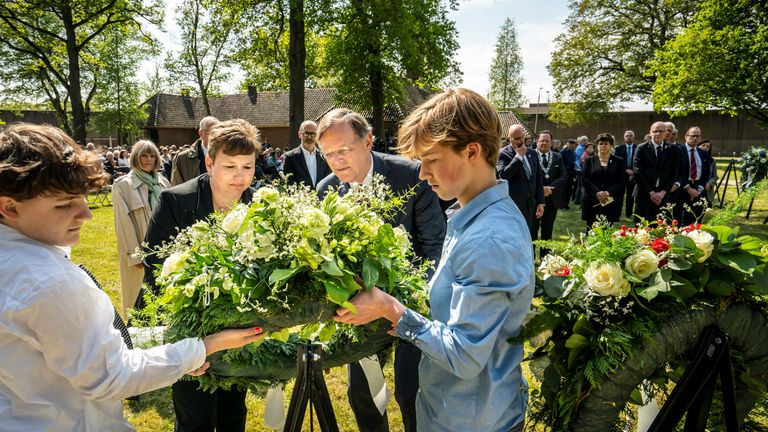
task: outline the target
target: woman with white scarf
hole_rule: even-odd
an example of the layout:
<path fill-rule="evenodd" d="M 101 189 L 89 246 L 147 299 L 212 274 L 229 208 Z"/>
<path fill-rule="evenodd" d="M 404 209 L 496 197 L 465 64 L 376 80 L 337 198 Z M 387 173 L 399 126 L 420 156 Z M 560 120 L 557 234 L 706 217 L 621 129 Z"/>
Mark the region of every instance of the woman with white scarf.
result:
<path fill-rule="evenodd" d="M 121 312 L 123 319 L 127 319 L 127 311 L 136 304 L 144 274 L 144 267 L 141 259 L 133 256 L 144 239 L 148 224 L 161 192 L 171 184 L 159 173 L 162 161 L 158 148 L 151 140 L 139 140 L 132 148 L 130 160 L 131 169 L 130 173 L 116 180 L 113 186 L 114 218 L 117 237 L 118 255 L 121 280 Z"/>

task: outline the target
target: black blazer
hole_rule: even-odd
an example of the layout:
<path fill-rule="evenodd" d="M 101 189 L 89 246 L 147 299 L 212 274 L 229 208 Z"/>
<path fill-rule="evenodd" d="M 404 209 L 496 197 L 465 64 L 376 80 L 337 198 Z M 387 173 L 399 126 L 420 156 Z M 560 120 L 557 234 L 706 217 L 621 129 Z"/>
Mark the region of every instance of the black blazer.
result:
<path fill-rule="evenodd" d="M 150 250 L 175 237 L 179 231 L 209 217 L 214 211 L 212 193 L 208 174 L 203 174 L 186 182 L 163 191 L 150 219 L 144 241 Z M 151 254 L 144 260 L 145 270 L 144 281 L 157 293 L 154 274 L 155 264 L 163 264 L 163 259 Z M 251 202 L 254 190 L 248 187 L 242 194 L 240 202 L 247 203 Z"/>
<path fill-rule="evenodd" d="M 300 145 L 300 146 L 285 153 L 283 167 L 283 171 L 285 175 L 291 174 L 288 180 L 289 184 L 304 184 L 314 189 L 316 185 L 312 183 L 311 176 Z M 315 156 L 317 163 L 317 170 L 316 183 L 318 183 L 332 172 L 328 165 L 326 159 L 321 154 L 318 149 L 315 149 Z"/>
<path fill-rule="evenodd" d="M 442 214 L 437 194 L 426 183 L 418 178 L 420 166 L 417 162 L 411 161 L 400 156 L 372 152 L 373 160 L 373 173 L 383 176 L 394 194 L 398 194 L 409 190 L 415 186 L 416 192 L 403 207 L 403 211 L 386 221 L 394 226 L 402 226 L 410 235 L 414 250 L 415 256 L 432 260 L 436 267 L 439 262 L 446 231 L 445 219 Z M 318 183 L 318 194 L 322 199 L 331 187 L 338 188 L 341 182 L 335 174 L 331 174 Z"/>
<path fill-rule="evenodd" d="M 568 172 L 562 159 L 561 155 L 556 152 L 550 151 L 549 154 L 551 158 L 549 171 L 548 173 L 549 177 L 547 178 L 547 174 L 542 167 L 543 186 L 549 186 L 554 187 L 553 194 L 547 197 L 547 206 L 554 205 L 555 209 L 564 206 L 566 187 L 568 180 Z"/>
<path fill-rule="evenodd" d="M 528 149 L 525 155 L 531 168 L 532 178 L 529 180 L 526 174 L 523 162 L 519 159 L 514 159 L 517 154 L 510 144 L 500 150 L 496 168 L 498 178 L 506 180 L 508 184 L 510 196 L 526 219 L 530 228 L 532 224 L 537 205 L 544 204 L 543 185 L 543 174 L 538 162 L 538 153 L 534 150 Z"/>
<path fill-rule="evenodd" d="M 678 145 L 679 161 L 679 165 L 677 182 L 679 183 L 681 189 L 683 189 L 687 186 L 697 189 L 703 190 L 710 178 L 711 174 L 711 159 L 708 152 L 696 148 L 696 152 L 697 152 L 701 161 L 701 174 L 699 179 L 695 181 L 689 181 L 690 171 L 690 158 L 688 148 L 686 144 Z M 686 192 L 685 196 L 688 196 Z"/>
<path fill-rule="evenodd" d="M 610 155 L 606 168 L 601 167 L 598 154 L 586 158 L 581 173 L 583 189 L 582 204 L 582 219 L 589 222 L 594 221 L 599 214 L 605 215 L 608 220 L 615 222 L 620 218 L 625 189 L 626 167 L 626 162 L 622 159 L 615 155 Z M 593 207 L 599 203 L 595 194 L 600 191 L 607 191 L 614 200 L 610 205 Z"/>
<path fill-rule="evenodd" d="M 559 151 L 568 176 L 574 176 L 576 171 L 575 168 L 575 154 L 570 148 L 566 147 Z"/>
<path fill-rule="evenodd" d="M 636 148 L 636 152 L 633 161 L 633 177 L 636 184 L 638 199 L 649 199 L 649 193 L 664 190 L 669 194 L 672 187 L 677 180 L 680 155 L 676 145 L 668 144 L 663 144 L 662 156 L 661 161 L 657 160 L 654 144 L 649 141 L 641 144 Z"/>
<path fill-rule="evenodd" d="M 633 161 L 627 162 L 627 144 L 622 144 L 615 147 L 614 150 L 614 155 L 615 155 L 623 159 L 625 164 L 625 169 L 633 169 Z M 632 143 L 632 160 L 637 153 L 638 146 Z M 629 166 L 626 165 L 629 164 Z"/>

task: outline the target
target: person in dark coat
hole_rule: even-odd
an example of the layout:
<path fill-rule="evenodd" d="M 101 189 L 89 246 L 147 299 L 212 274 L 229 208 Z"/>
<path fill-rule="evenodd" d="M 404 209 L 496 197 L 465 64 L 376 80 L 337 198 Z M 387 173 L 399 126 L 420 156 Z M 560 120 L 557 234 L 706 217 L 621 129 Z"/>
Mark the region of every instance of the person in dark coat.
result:
<path fill-rule="evenodd" d="M 626 176 L 624 160 L 610 153 L 614 143 L 614 137 L 607 133 L 602 133 L 596 138 L 597 153 L 585 159 L 585 163 L 582 167 L 581 177 L 583 189 L 582 204 L 582 219 L 586 221 L 589 229 L 601 214 L 610 222 L 617 222 L 620 218 L 622 207 Z"/>
<path fill-rule="evenodd" d="M 543 174 L 543 185 L 545 200 L 544 213 L 541 218 L 534 219 L 532 240 L 551 240 L 555 221 L 559 209 L 567 199 L 566 188 L 568 175 L 560 154 L 550 149 L 552 138 L 550 130 L 539 131 L 537 138 L 537 150 L 539 167 Z M 545 256 L 550 250 L 541 247 L 540 257 Z M 539 227 L 542 231 L 539 238 Z"/>
<path fill-rule="evenodd" d="M 524 146 L 525 130 L 522 125 L 516 124 L 511 126 L 508 131 L 508 137 L 510 144 L 504 147 L 500 151 L 496 168 L 498 178 L 506 180 L 508 184 L 510 196 L 525 218 L 533 238 L 533 222 L 535 218 L 541 218 L 544 213 L 545 203 L 543 185 L 543 173 L 539 165 L 537 152 Z"/>
<path fill-rule="evenodd" d="M 561 157 L 567 174 L 567 179 L 564 191 L 564 197 L 561 208 L 564 209 L 569 209 L 569 204 L 575 187 L 576 179 L 576 173 L 575 150 L 577 144 L 575 139 L 568 139 L 566 144 L 560 152 Z"/>
<path fill-rule="evenodd" d="M 637 147 L 634 143 L 635 134 L 631 129 L 624 132 L 624 144 L 615 147 L 614 154 L 624 160 L 626 168 L 625 169 L 626 175 L 625 182 L 626 186 L 625 193 L 625 201 L 626 199 L 625 209 L 627 218 L 632 218 L 634 210 L 634 198 L 633 193 L 635 184 L 633 174 L 633 160 Z"/>
<path fill-rule="evenodd" d="M 316 141 L 317 125 L 312 121 L 309 120 L 302 123 L 299 133 L 301 141 L 301 145 L 285 153 L 283 164 L 283 173 L 288 176 L 288 184 L 303 184 L 315 190 L 318 183 L 331 173 L 331 171 L 325 158 L 316 148 Z"/>
<path fill-rule="evenodd" d="M 681 189 L 678 195 L 678 199 L 675 209 L 675 217 L 682 226 L 694 223 L 701 219 L 705 209 L 712 205 L 706 194 L 706 187 L 711 177 L 711 159 L 708 152 L 698 147 L 701 136 L 701 129 L 695 126 L 688 129 L 685 136 L 686 143 L 678 146 L 679 156 L 680 157 L 677 183 Z"/>
<path fill-rule="evenodd" d="M 652 124 L 650 132 L 651 138 L 637 147 L 636 154 L 633 159 L 633 177 L 636 183 L 635 192 L 635 205 L 636 223 L 640 217 L 648 221 L 656 220 L 663 207 L 670 203 L 674 204 L 676 201 L 674 196 L 679 186 L 676 182 L 678 173 L 679 152 L 676 146 L 667 143 L 663 140 L 667 133 L 667 127 L 665 122 L 656 122 Z"/>
<path fill-rule="evenodd" d="M 402 226 L 410 235 L 416 257 L 430 260 L 438 265 L 446 232 L 446 223 L 441 211 L 437 194 L 423 181 L 419 179 L 419 163 L 397 156 L 372 151 L 372 135 L 370 125 L 361 115 L 347 109 L 337 109 L 325 114 L 318 127 L 318 140 L 333 173 L 317 184 L 318 195 L 323 198 L 331 188 L 337 188 L 342 193 L 354 184 L 369 183 L 374 174 L 381 175 L 394 193 L 399 194 L 415 187 L 415 195 L 411 196 L 400 212 L 387 222 L 395 226 Z M 395 387 L 395 397 L 401 409 L 405 431 L 416 431 L 416 398 L 418 391 L 418 367 L 422 352 L 414 345 L 400 341 L 396 349 L 394 369 Z M 360 362 L 349 364 L 349 382 L 348 397 L 360 431 L 388 431 L 388 422 L 386 411 L 382 414 L 373 401 L 368 383 L 368 378 Z"/>
<path fill-rule="evenodd" d="M 226 210 L 239 202 L 250 203 L 254 192 L 250 187 L 254 174 L 256 158 L 261 149 L 258 129 L 243 120 L 231 120 L 216 124 L 210 129 L 208 151 L 205 161 L 207 172 L 182 184 L 163 191 L 155 208 L 145 236 L 145 243 L 152 249 L 173 238 L 177 232 L 209 217 L 213 212 Z M 198 382 L 181 380 L 172 385 L 172 396 L 176 421 L 175 432 L 200 431 L 245 431 L 246 414 L 245 391 L 218 389 L 212 393 L 198 389 Z M 145 283 L 157 293 L 154 270 L 163 261 L 156 256 L 152 254 L 145 259 Z"/>

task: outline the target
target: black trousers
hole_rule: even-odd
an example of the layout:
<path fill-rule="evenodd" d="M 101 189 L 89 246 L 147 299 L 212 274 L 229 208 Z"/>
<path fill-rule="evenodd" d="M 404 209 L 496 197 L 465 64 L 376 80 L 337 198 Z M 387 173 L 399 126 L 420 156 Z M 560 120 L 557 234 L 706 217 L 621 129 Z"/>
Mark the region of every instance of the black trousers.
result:
<path fill-rule="evenodd" d="M 541 218 L 534 218 L 532 233 L 532 240 L 536 240 L 539 239 L 539 230 L 541 230 L 541 240 L 552 240 L 553 229 L 558 210 L 551 196 L 545 199 L 545 209 Z M 540 248 L 540 258 L 542 258 L 549 253 L 549 250 L 545 248 Z"/>
<path fill-rule="evenodd" d="M 395 353 L 394 373 L 395 383 L 395 399 L 400 407 L 403 419 L 404 428 L 405 432 L 416 432 L 416 415 L 415 402 L 419 387 L 418 372 L 418 367 L 422 352 L 414 345 L 400 341 L 397 346 Z M 359 431 L 364 432 L 385 432 L 389 430 L 387 414 L 381 415 L 376 407 L 370 394 L 368 384 L 361 366 L 357 362 L 349 365 L 349 379 L 348 396 L 350 405 L 355 416 Z"/>
<path fill-rule="evenodd" d="M 674 216 L 678 221 L 681 226 L 683 226 L 691 224 L 701 220 L 702 215 L 707 208 L 711 207 L 711 204 L 707 198 L 705 190 L 696 198 L 691 201 L 690 196 L 685 190 L 682 190 L 678 197 L 674 212 Z M 702 199 L 706 201 L 703 206 L 701 201 Z"/>
<path fill-rule="evenodd" d="M 231 390 L 227 391 L 220 389 L 212 393 L 199 390 L 197 381 L 177 381 L 172 387 L 172 398 L 176 418 L 174 432 L 211 432 L 215 430 L 219 432 L 245 432 L 247 410 L 245 403 L 246 391 Z"/>

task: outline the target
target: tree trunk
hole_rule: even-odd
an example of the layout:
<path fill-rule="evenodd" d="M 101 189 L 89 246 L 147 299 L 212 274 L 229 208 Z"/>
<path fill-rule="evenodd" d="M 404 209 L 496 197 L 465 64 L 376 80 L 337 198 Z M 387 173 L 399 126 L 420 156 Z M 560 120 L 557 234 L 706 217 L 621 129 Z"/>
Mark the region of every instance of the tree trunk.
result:
<path fill-rule="evenodd" d="M 72 138 L 81 145 L 85 145 L 87 137 L 86 134 L 86 127 L 88 120 L 87 113 L 83 104 L 81 89 L 81 83 L 79 59 L 79 51 L 77 47 L 77 39 L 70 4 L 64 4 L 62 8 L 62 19 L 66 34 L 66 46 L 68 59 L 69 85 L 68 91 L 71 103 L 72 117 Z"/>
<path fill-rule="evenodd" d="M 291 0 L 289 12 L 289 131 L 289 148 L 297 147 L 300 143 L 298 133 L 301 124 L 304 120 L 305 74 L 306 49 L 305 42 L 304 9 L 304 0 Z"/>
<path fill-rule="evenodd" d="M 384 83 L 383 74 L 380 68 L 375 67 L 369 70 L 371 89 L 373 116 L 373 123 L 372 125 L 374 137 L 384 139 Z"/>

